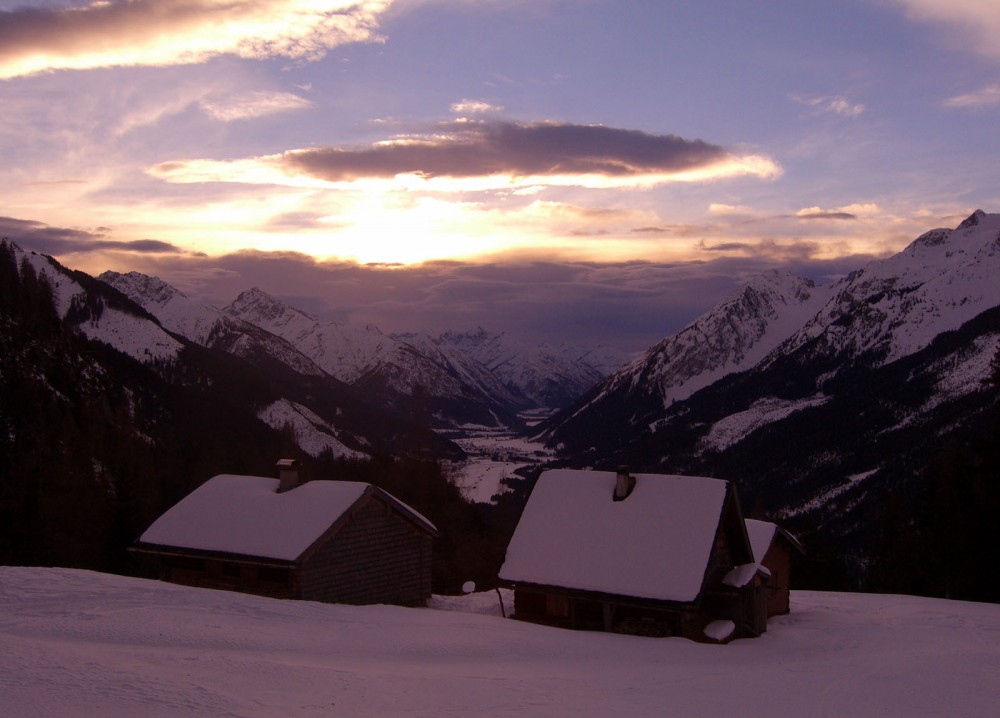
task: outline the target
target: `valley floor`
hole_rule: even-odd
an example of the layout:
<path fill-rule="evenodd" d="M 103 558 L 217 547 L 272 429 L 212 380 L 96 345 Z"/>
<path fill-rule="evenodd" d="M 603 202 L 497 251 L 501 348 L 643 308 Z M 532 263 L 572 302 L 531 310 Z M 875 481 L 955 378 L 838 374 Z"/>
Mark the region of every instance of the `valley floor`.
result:
<path fill-rule="evenodd" d="M 517 471 L 539 465 L 552 457 L 553 453 L 540 443 L 533 442 L 509 430 L 484 427 L 466 427 L 460 434 L 449 435 L 467 454 L 468 458 L 464 461 L 455 463 L 450 467 L 453 479 L 467 501 L 483 503 L 493 503 L 493 497 L 508 490 L 504 483 L 507 478 L 519 479 Z"/>
<path fill-rule="evenodd" d="M 559 630 L 499 618 L 496 593 L 434 599 L 431 610 L 381 606 L 355 607 L 266 599 L 75 570 L 0 567 L 0 716 L 66 716 L 443 716 L 448 715 L 629 716 L 981 716 L 995 714 L 1000 695 L 1000 605 L 954 602 L 905 596 L 796 592 L 791 615 L 774 620 L 765 636 L 721 646 L 698 645 L 682 639 L 655 639 Z"/>

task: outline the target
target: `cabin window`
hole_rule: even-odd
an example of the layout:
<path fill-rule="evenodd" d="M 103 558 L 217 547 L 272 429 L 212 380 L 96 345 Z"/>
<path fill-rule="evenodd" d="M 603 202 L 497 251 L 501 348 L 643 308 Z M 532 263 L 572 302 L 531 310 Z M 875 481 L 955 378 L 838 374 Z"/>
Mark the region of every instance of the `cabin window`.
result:
<path fill-rule="evenodd" d="M 546 597 L 546 615 L 558 618 L 569 618 L 569 598 L 565 596 L 547 594 Z"/>

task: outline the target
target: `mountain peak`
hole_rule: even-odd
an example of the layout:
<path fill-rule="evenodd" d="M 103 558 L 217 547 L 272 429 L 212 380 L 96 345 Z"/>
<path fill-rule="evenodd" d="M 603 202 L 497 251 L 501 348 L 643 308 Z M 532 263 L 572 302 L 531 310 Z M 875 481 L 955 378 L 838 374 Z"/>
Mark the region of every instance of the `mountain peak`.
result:
<path fill-rule="evenodd" d="M 982 219 L 986 217 L 986 213 L 981 209 L 977 209 L 957 227 L 957 230 L 967 229 L 978 225 Z"/>
<path fill-rule="evenodd" d="M 240 293 L 236 299 L 225 309 L 227 314 L 248 320 L 254 323 L 259 323 L 259 320 L 268 321 L 274 321 L 282 317 L 297 315 L 315 321 L 315 318 L 298 309 L 294 308 L 257 287 L 253 287 Z"/>
<path fill-rule="evenodd" d="M 144 306 L 149 304 L 163 306 L 176 297 L 187 298 L 182 292 L 158 277 L 146 275 L 139 272 L 133 271 L 124 274 L 108 270 L 99 275 L 98 279 L 114 287 Z"/>

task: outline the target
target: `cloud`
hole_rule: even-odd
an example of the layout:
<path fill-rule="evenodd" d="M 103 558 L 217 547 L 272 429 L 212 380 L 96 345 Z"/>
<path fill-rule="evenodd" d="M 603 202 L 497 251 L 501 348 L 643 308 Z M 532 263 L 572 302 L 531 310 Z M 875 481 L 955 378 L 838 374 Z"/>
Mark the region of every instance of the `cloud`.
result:
<path fill-rule="evenodd" d="M 464 99 L 460 101 L 452 104 L 450 108 L 453 113 L 462 114 L 483 114 L 497 112 L 501 112 L 504 107 L 492 104 L 485 101 Z"/>
<path fill-rule="evenodd" d="M 858 220 L 857 215 L 844 211 L 833 211 L 823 210 L 817 207 L 799 210 L 795 216 L 800 219 L 811 220 Z"/>
<path fill-rule="evenodd" d="M 373 324 L 386 332 L 437 332 L 481 327 L 538 343 L 611 344 L 628 351 L 641 351 L 680 329 L 759 273 L 782 265 L 797 274 L 826 282 L 862 266 L 869 258 L 854 256 L 829 261 L 815 260 L 799 245 L 783 248 L 783 261 L 749 247 L 741 256 L 716 255 L 704 261 L 664 262 L 595 262 L 513 259 L 485 262 L 433 262 L 405 267 L 324 261 L 292 252 L 245 251 L 217 257 L 194 257 L 174 255 L 145 255 L 118 267 L 119 271 L 134 269 L 157 275 L 192 296 L 219 307 L 227 305 L 242 291 L 254 285 L 318 316 L 338 321 Z"/>
<path fill-rule="evenodd" d="M 670 264 L 645 262 L 591 263 L 569 261 L 433 262 L 403 268 L 332 261 L 323 262 L 297 253 L 247 251 L 211 258 L 169 256 L 145 257 L 146 264 L 126 266 L 159 276 L 190 295 L 217 306 L 225 306 L 244 290 L 255 285 L 318 316 L 339 321 L 373 324 L 386 332 L 438 332 L 483 327 L 537 343 L 613 344 L 627 351 L 640 351 L 680 328 L 738 286 L 741 277 L 758 273 L 756 259 Z M 746 271 L 733 271 L 738 264 Z"/>
<path fill-rule="evenodd" d="M 32 220 L 23 220 L 10 217 L 0 217 L 0 236 L 13 241 L 24 248 L 51 255 L 74 254 L 113 251 L 137 254 L 180 254 L 185 252 L 171 243 L 149 239 L 122 241 L 108 239 L 105 233 L 108 228 L 100 228 L 96 231 L 56 227 Z"/>
<path fill-rule="evenodd" d="M 611 187 L 650 186 L 669 182 L 700 181 L 744 175 L 770 179 L 779 175 L 782 169 L 770 158 L 754 155 L 736 155 L 722 147 L 699 140 L 601 126 L 550 122 L 521 123 L 460 121 L 439 125 L 433 133 L 397 137 L 364 147 L 335 147 L 292 150 L 278 155 L 231 161 L 187 160 L 162 163 L 148 170 L 152 175 L 171 182 L 231 182 L 340 187 L 363 181 L 383 182 L 403 188 L 452 191 L 553 186 Z"/>
<path fill-rule="evenodd" d="M 903 6 L 911 19 L 931 24 L 938 28 L 950 26 L 956 46 L 973 51 L 992 60 L 1000 61 L 1000 43 L 996 42 L 1000 34 L 1000 5 L 992 0 L 893 0 L 897 4 Z"/>
<path fill-rule="evenodd" d="M 306 109 L 313 106 L 310 101 L 292 93 L 284 92 L 267 92 L 260 91 L 239 95 L 232 94 L 201 99 L 198 106 L 213 119 L 225 122 L 253 119 L 278 113 Z"/>
<path fill-rule="evenodd" d="M 731 216 L 750 217 L 758 214 L 757 210 L 747 206 L 741 205 L 733 205 L 722 203 L 711 203 L 708 208 L 709 215 L 726 216 Z"/>
<path fill-rule="evenodd" d="M 200 63 L 222 54 L 251 59 L 282 57 L 309 61 L 321 58 L 330 49 L 346 43 L 378 41 L 378 19 L 392 5 L 390 0 L 97 0 L 85 6 L 74 8 L 20 8 L 0 13 L 0 80 L 52 70 L 131 66 L 164 66 Z"/>
<path fill-rule="evenodd" d="M 947 107 L 970 109 L 976 109 L 1000 105 L 1000 83 L 982 88 L 976 92 L 954 96 L 945 100 L 943 104 Z"/>
<path fill-rule="evenodd" d="M 811 108 L 818 114 L 834 114 L 851 118 L 860 116 L 865 110 L 865 106 L 860 103 L 852 102 L 844 97 L 816 96 L 803 96 L 791 93 L 790 98 L 795 102 Z"/>

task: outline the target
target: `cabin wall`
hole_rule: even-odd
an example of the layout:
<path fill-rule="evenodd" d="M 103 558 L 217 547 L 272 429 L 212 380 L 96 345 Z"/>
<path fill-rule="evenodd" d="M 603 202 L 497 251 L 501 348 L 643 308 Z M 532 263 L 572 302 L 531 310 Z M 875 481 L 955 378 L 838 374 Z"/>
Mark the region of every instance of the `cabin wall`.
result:
<path fill-rule="evenodd" d="M 602 597 L 589 594 L 583 595 L 567 590 L 536 588 L 514 588 L 514 618 L 531 622 L 582 630 L 604 631 L 627 634 L 660 637 L 682 635 L 684 625 L 694 614 L 694 609 L 674 608 L 637 599 L 624 599 L 613 597 Z"/>
<path fill-rule="evenodd" d="M 292 598 L 294 566 L 262 566 L 249 561 L 236 561 L 219 558 L 176 555 L 154 555 L 144 557 L 143 563 L 149 575 L 155 575 L 161 580 L 187 586 L 235 591 L 268 597 Z"/>
<path fill-rule="evenodd" d="M 302 561 L 299 577 L 299 597 L 303 599 L 337 603 L 360 604 L 384 603 L 402 605 L 426 605 L 431 593 L 432 538 L 379 499 L 373 497 L 354 510 L 344 525 L 327 539 L 325 544 Z"/>
<path fill-rule="evenodd" d="M 767 616 L 782 615 L 790 612 L 791 551 L 788 547 L 774 540 L 761 563 L 772 573 L 766 582 L 767 606 Z"/>

